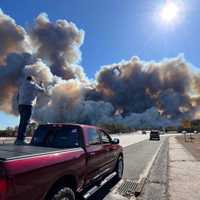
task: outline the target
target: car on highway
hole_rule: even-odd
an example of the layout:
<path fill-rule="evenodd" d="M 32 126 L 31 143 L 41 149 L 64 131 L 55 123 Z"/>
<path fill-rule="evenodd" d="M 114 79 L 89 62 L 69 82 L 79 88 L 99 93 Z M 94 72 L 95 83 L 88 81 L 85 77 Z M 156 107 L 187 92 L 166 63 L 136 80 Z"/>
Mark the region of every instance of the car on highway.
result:
<path fill-rule="evenodd" d="M 10 144 L 0 145 L 0 200 L 58 200 L 66 199 L 69 200 L 75 200 L 77 195 L 80 195 L 87 198 L 96 192 L 97 190 L 114 177 L 118 180 L 122 178 L 123 170 L 123 150 L 119 143 L 119 139 L 112 139 L 105 130 L 92 126 L 73 124 L 45 124 L 39 126 L 35 132 L 30 144 L 26 145 L 16 145 Z"/>
<path fill-rule="evenodd" d="M 147 133 L 144 129 L 142 132 L 143 135 L 146 135 Z"/>
<path fill-rule="evenodd" d="M 160 134 L 158 130 L 152 130 L 150 133 L 150 138 L 148 139 L 153 140 L 160 140 Z"/>

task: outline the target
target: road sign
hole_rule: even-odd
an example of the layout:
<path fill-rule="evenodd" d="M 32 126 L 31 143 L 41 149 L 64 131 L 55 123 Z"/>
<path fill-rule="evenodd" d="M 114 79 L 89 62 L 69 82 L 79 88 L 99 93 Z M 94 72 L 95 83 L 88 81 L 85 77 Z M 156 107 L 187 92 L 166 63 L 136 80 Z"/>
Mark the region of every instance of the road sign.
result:
<path fill-rule="evenodd" d="M 182 127 L 186 129 L 190 129 L 191 127 L 191 122 L 188 120 L 183 120 L 182 123 Z"/>

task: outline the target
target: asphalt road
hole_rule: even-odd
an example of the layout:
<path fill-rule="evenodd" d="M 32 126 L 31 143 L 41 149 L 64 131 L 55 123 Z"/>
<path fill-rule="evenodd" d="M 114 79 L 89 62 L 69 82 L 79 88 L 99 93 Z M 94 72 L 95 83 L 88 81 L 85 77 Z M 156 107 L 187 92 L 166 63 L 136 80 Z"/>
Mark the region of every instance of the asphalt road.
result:
<path fill-rule="evenodd" d="M 160 146 L 160 144 L 164 144 L 165 139 L 167 138 L 162 136 L 160 141 L 152 141 L 146 140 L 129 146 L 124 148 L 124 162 L 125 166 L 124 170 L 124 174 L 123 178 L 125 179 L 129 179 L 137 181 L 148 165 L 149 163 L 152 159 L 157 150 Z M 107 184 L 100 190 L 91 197 L 90 196 L 89 200 L 111 200 L 109 193 L 112 191 L 117 183 L 112 181 L 111 182 Z"/>

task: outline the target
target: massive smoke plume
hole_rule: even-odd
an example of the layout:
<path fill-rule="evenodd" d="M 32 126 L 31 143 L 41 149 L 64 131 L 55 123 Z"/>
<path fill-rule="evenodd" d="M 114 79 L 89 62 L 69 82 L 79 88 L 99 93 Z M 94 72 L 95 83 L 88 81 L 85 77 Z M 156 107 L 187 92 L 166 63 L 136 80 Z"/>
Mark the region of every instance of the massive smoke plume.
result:
<path fill-rule="evenodd" d="M 134 57 L 130 60 L 121 62 L 121 63 L 110 66 L 103 67 L 97 74 L 97 83 L 96 92 L 101 93 L 101 97 L 103 100 L 111 102 L 116 108 L 122 108 L 124 116 L 134 112 L 141 113 L 153 106 L 157 107 L 164 115 L 168 115 L 170 117 L 176 117 L 186 113 L 192 109 L 190 94 L 193 84 L 193 75 L 183 58 L 179 57 L 161 61 L 163 62 L 157 63 L 153 62 L 149 63 L 142 62 L 139 58 Z M 112 71 L 117 68 L 120 72 L 120 76 L 116 76 Z"/>
<path fill-rule="evenodd" d="M 83 76 L 79 73 L 77 73 L 77 67 L 75 64 L 81 59 L 81 54 L 79 48 L 82 45 L 84 37 L 84 32 L 78 29 L 74 23 L 68 22 L 65 20 L 58 20 L 54 23 L 50 22 L 47 15 L 43 13 L 39 15 L 36 19 L 36 25 L 32 28 L 31 33 L 31 37 L 34 47 L 37 51 L 37 56 L 41 58 L 49 61 L 50 66 L 52 73 L 63 78 L 63 79 L 67 79 L 76 78 L 76 77 L 80 78 Z"/>
<path fill-rule="evenodd" d="M 26 36 L 27 36 L 25 31 L 23 28 L 23 27 L 17 25 L 13 19 L 3 13 L 0 8 L 0 65 L 9 53 L 18 52 L 23 52 L 26 48 L 30 47 L 29 46 Z"/>
<path fill-rule="evenodd" d="M 115 64 L 104 66 L 97 72 L 95 80 L 89 81 L 86 76 L 82 67 L 80 66 L 81 56 L 80 48 L 84 40 L 84 31 L 78 29 L 75 24 L 64 20 L 58 20 L 55 22 L 51 22 L 46 14 L 41 14 L 36 18 L 35 22 L 26 32 L 23 27 L 17 25 L 13 19 L 0 11 L 0 110 L 17 115 L 17 108 L 16 97 L 19 85 L 26 75 L 33 75 L 38 82 L 42 80 L 45 86 L 48 90 L 48 93 L 39 97 L 33 116 L 38 122 L 74 122 L 91 124 L 108 123 L 118 123 L 125 124 L 131 127 L 168 126 L 176 124 L 182 119 L 195 117 L 199 110 L 200 96 L 200 76 L 198 70 L 192 71 L 190 66 L 181 55 L 175 58 L 165 59 L 160 62 L 144 62 L 137 57 Z"/>

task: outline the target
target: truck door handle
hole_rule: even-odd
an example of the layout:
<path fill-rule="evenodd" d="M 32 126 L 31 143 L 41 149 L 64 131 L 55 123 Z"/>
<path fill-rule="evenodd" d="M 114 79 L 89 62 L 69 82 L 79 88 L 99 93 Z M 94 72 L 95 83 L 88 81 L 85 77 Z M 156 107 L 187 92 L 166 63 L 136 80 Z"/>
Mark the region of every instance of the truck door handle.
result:
<path fill-rule="evenodd" d="M 94 152 L 89 153 L 90 156 L 96 155 L 96 153 Z"/>
<path fill-rule="evenodd" d="M 114 150 L 111 148 L 107 148 L 106 151 L 108 152 Z"/>

